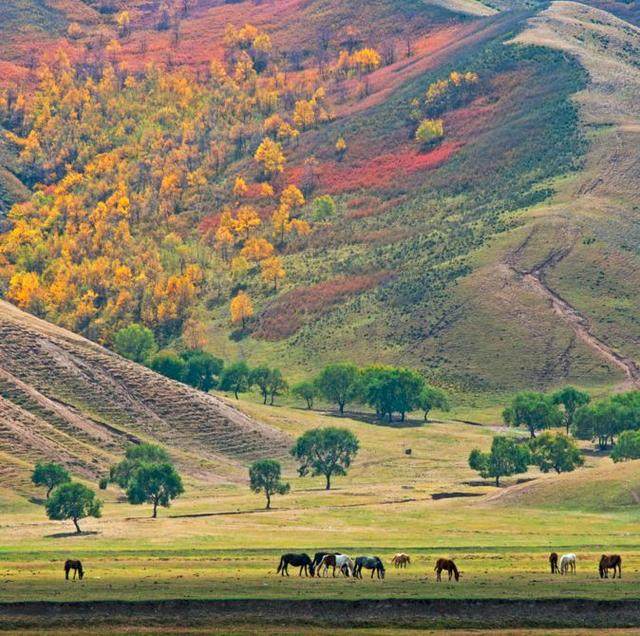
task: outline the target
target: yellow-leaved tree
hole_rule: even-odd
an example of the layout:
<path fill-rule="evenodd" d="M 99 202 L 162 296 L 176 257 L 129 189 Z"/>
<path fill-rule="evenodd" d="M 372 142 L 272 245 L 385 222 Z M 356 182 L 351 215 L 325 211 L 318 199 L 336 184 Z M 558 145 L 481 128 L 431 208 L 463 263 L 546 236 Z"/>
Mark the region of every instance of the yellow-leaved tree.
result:
<path fill-rule="evenodd" d="M 230 307 L 231 320 L 233 324 L 241 324 L 243 329 L 246 327 L 246 321 L 253 316 L 254 312 L 252 302 L 248 294 L 243 291 L 241 291 L 231 300 Z"/>
<path fill-rule="evenodd" d="M 257 149 L 254 156 L 256 162 L 260 165 L 265 177 L 270 178 L 282 172 L 284 168 L 285 158 L 281 145 L 277 142 L 266 136 Z"/>
<path fill-rule="evenodd" d="M 273 256 L 260 262 L 261 270 L 261 276 L 264 282 L 273 284 L 273 289 L 277 291 L 278 282 L 285 278 L 286 273 L 284 267 L 283 267 L 281 258 L 277 256 Z"/>

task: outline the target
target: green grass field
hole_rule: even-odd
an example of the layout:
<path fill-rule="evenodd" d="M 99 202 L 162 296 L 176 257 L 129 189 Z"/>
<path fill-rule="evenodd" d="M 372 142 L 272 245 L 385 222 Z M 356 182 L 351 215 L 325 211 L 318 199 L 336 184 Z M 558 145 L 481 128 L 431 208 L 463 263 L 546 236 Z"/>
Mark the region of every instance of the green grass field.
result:
<path fill-rule="evenodd" d="M 363 447 L 347 477 L 335 479 L 335 490 L 325 491 L 320 478 L 297 478 L 293 464 L 286 463 L 286 478 L 292 483 L 292 493 L 275 499 L 275 510 L 263 511 L 263 498 L 250 492 L 245 482 L 208 487 L 188 482 L 185 495 L 153 521 L 148 508 L 121 503 L 121 493 L 111 488 L 106 492 L 103 518 L 83 520 L 84 535 L 73 536 L 71 523 L 47 521 L 42 507 L 0 490 L 0 597 L 3 601 L 56 600 L 236 599 L 241 598 L 293 599 L 428 598 L 572 598 L 614 599 L 635 598 L 640 580 L 640 544 L 636 530 L 639 516 L 634 497 L 640 481 L 635 462 L 616 467 L 608 458 L 588 457 L 587 467 L 571 475 L 542 476 L 537 473 L 505 480 L 506 488 L 496 489 L 479 479 L 465 464 L 472 447 L 488 447 L 497 427 L 446 422 L 420 425 L 418 419 L 405 428 L 374 425 L 352 419 L 284 407 L 267 407 L 243 401 L 242 409 L 294 435 L 316 425 L 341 424 L 356 432 Z M 388 569 L 385 581 L 369 580 L 282 578 L 274 573 L 281 553 L 290 550 L 311 552 L 321 549 L 339 550 L 353 555 L 377 553 L 387 564 L 395 551 L 409 551 L 414 561 L 407 570 Z M 578 575 L 554 578 L 547 572 L 547 555 L 551 549 L 578 553 Z M 596 562 L 603 551 L 620 551 L 624 556 L 624 578 L 620 581 L 599 581 Z M 435 583 L 432 564 L 440 555 L 455 558 L 463 573 L 459 584 Z M 88 574 L 82 582 L 63 582 L 62 563 L 68 557 L 82 558 Z"/>

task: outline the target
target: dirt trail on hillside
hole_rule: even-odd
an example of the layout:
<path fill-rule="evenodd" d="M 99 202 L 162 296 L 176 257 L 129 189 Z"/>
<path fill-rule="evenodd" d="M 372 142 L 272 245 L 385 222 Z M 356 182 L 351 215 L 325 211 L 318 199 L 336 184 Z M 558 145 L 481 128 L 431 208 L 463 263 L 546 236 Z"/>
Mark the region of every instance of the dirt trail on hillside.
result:
<path fill-rule="evenodd" d="M 545 278 L 546 271 L 558 265 L 571 251 L 571 246 L 553 250 L 546 259 L 529 270 L 520 270 L 516 264 L 516 254 L 527 244 L 527 238 L 522 245 L 509 255 L 506 263 L 508 268 L 517 276 L 519 280 L 548 301 L 554 313 L 561 319 L 570 326 L 578 338 L 596 353 L 623 371 L 630 384 L 635 387 L 640 387 L 640 367 L 635 360 L 614 350 L 595 334 L 589 319 L 551 288 Z"/>
<path fill-rule="evenodd" d="M 623 371 L 629 386 L 640 387 L 640 367 L 634 359 L 615 350 L 595 333 L 594 325 L 586 315 L 550 287 L 545 276 L 572 252 L 572 247 L 579 238 L 576 220 L 597 210 L 606 215 L 630 216 L 632 208 L 640 202 L 640 70 L 630 53 L 640 47 L 640 29 L 615 17 L 611 14 L 576 2 L 558 0 L 529 20 L 529 28 L 516 37 L 516 42 L 544 46 L 557 49 L 576 57 L 589 75 L 587 88 L 576 95 L 583 123 L 611 131 L 593 142 L 587 154 L 585 167 L 578 179 L 570 180 L 561 188 L 556 200 L 563 207 L 566 218 L 573 221 L 568 236 L 560 235 L 544 261 L 531 267 L 520 265 L 526 258 L 527 244 L 532 234 L 506 258 L 506 266 L 526 285 L 548 301 L 554 313 L 572 329 L 578 338 L 601 357 Z"/>

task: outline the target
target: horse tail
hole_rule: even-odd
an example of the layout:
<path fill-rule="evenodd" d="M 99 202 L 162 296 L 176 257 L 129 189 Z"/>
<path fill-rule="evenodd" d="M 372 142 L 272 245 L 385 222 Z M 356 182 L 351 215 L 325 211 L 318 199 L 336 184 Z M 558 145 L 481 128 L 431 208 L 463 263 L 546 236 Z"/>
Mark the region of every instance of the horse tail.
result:
<path fill-rule="evenodd" d="M 280 573 L 284 565 L 285 559 L 285 558 L 283 555 L 280 560 L 280 562 L 276 571 L 276 573 Z"/>

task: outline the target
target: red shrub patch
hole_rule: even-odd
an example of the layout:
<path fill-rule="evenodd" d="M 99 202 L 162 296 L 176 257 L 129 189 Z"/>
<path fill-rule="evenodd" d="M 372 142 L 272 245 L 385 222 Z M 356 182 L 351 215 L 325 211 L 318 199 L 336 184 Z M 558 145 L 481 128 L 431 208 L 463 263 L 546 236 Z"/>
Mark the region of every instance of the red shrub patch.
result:
<path fill-rule="evenodd" d="M 380 271 L 375 273 L 358 275 L 347 277 L 339 277 L 307 287 L 295 289 L 282 295 L 263 311 L 258 320 L 258 327 L 254 333 L 255 337 L 267 340 L 275 341 L 284 339 L 294 334 L 306 323 L 327 312 L 334 306 L 350 297 L 371 289 L 393 276 L 393 272 L 387 271 Z"/>
<path fill-rule="evenodd" d="M 463 144 L 459 142 L 447 141 L 431 151 L 422 153 L 417 148 L 409 147 L 399 148 L 397 152 L 378 155 L 368 160 L 351 165 L 335 162 L 322 164 L 320 168 L 321 190 L 335 194 L 359 189 L 387 187 L 401 182 L 406 175 L 426 170 L 434 169 L 445 163 Z M 294 179 L 298 171 L 294 169 L 292 172 Z"/>

